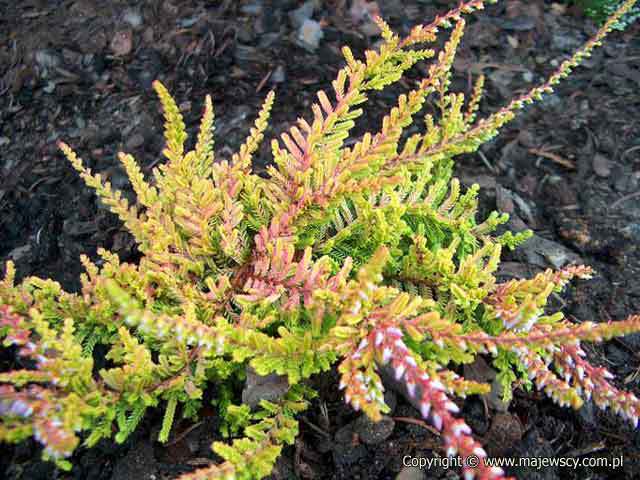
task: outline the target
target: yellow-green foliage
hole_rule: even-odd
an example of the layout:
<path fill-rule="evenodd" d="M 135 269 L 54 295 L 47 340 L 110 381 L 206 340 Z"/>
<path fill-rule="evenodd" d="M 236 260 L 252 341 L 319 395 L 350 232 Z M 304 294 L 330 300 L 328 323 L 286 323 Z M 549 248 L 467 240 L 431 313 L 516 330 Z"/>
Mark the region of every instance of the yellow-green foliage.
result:
<path fill-rule="evenodd" d="M 592 50 L 634 1 L 628 0 L 598 33 L 545 82 L 485 119 L 476 119 L 484 81 L 479 77 L 470 99 L 448 91 L 452 61 L 466 25 L 461 16 L 483 7 L 482 0 L 472 0 L 401 38 L 380 20 L 383 44 L 359 61 L 346 46 L 343 51 L 346 62 L 328 93 L 319 91 L 309 120 L 301 119 L 272 144 L 273 162 L 265 179 L 252 172 L 252 159 L 264 136 L 275 94 L 269 93 L 246 142 L 230 159 L 214 159 L 212 101 L 208 95 L 194 150 L 187 149 L 185 125 L 176 103 L 162 83 L 154 82 L 165 116 L 166 159 L 147 180 L 130 154 L 118 154 L 138 198 L 133 206 L 97 174 L 92 173 L 64 142 L 59 146 L 83 179 L 131 231 L 143 256 L 138 265 L 121 263 L 115 254 L 99 249 L 100 269 L 84 256 L 81 293 L 66 293 L 56 282 L 29 277 L 16 286 L 11 262 L 0 286 L 0 331 L 6 346 L 15 345 L 34 368 L 0 373 L 0 440 L 17 442 L 33 435 L 44 447 L 44 457 L 70 469 L 68 458 L 81 443 L 89 447 L 105 436 L 121 443 L 135 429 L 149 408 L 165 408 L 159 441 L 169 441 L 175 416 L 196 417 L 202 405 L 204 390 L 214 385 L 225 435 L 243 429 L 245 438 L 213 446 L 225 462 L 187 476 L 191 478 L 259 478 L 268 474 L 283 445 L 292 443 L 297 433 L 296 416 L 314 393 L 304 387 L 304 380 L 337 364 L 346 401 L 377 421 L 386 410 L 379 368 L 387 365 L 404 384 L 408 398 L 439 431 L 449 454 L 484 456 L 451 398 L 486 392 L 489 386 L 460 378 L 452 369 L 483 354 L 491 356 L 507 395 L 516 379 L 532 382 L 559 403 L 577 407 L 590 397 L 602 408 L 609 406 L 636 424 L 640 413 L 638 398 L 609 384 L 610 373 L 585 362 L 579 342 L 602 340 L 640 330 L 640 316 L 613 324 L 571 323 L 560 312 L 546 313 L 547 298 L 574 277 L 589 278 L 590 268 L 575 266 L 501 284 L 494 278 L 503 248 L 516 248 L 530 233 L 494 235 L 508 215 L 493 212 L 486 219 L 477 219 L 477 184 L 465 190 L 452 175 L 454 156 L 475 151 L 515 115 L 516 111 L 549 91 Z M 379 129 L 348 145 L 346 141 L 370 93 L 392 84 L 417 62 L 432 59 L 427 75 L 413 90 L 400 96 Z M 291 389 L 282 399 L 250 411 L 232 393 L 248 364 L 260 375 L 286 374 Z M 403 130 L 415 122 L 428 96 L 435 96 L 437 111 L 424 115 L 424 131 L 403 139 Z M 482 478 L 500 478 L 503 472 L 481 464 L 464 472 Z M 439 30 L 453 27 L 444 48 L 438 53 L 423 45 L 433 43 Z M 94 346 L 107 346 L 108 367 L 94 371 Z"/>

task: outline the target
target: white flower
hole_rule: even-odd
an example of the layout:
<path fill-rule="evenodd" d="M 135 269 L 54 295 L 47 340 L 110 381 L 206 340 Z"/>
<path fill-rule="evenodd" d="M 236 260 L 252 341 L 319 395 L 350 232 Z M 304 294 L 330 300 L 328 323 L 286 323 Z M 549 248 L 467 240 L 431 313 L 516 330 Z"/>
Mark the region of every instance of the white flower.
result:
<path fill-rule="evenodd" d="M 432 421 L 434 426 L 437 430 L 441 430 L 443 425 L 443 421 L 441 416 L 439 414 L 435 413 L 432 416 Z"/>
<path fill-rule="evenodd" d="M 450 401 L 449 401 L 445 404 L 445 408 L 449 411 L 453 413 L 458 413 L 460 410 L 458 406 L 454 403 Z"/>
<path fill-rule="evenodd" d="M 480 457 L 486 457 L 487 455 L 486 451 L 481 447 L 477 446 L 479 447 L 475 447 L 473 451 L 475 455 L 479 456 Z"/>
<path fill-rule="evenodd" d="M 389 347 L 385 347 L 383 351 L 382 362 L 382 364 L 384 364 L 388 363 L 392 356 L 392 351 Z"/>
<path fill-rule="evenodd" d="M 402 332 L 399 328 L 395 327 L 391 327 L 387 329 L 387 332 L 392 335 L 397 337 L 401 337 L 403 336 Z"/>
<path fill-rule="evenodd" d="M 433 380 L 430 385 L 432 386 L 430 387 L 436 390 L 444 391 L 445 389 L 444 385 L 438 380 Z"/>
<path fill-rule="evenodd" d="M 415 395 L 416 384 L 411 382 L 410 382 L 406 384 L 408 393 L 410 397 L 414 397 Z"/>

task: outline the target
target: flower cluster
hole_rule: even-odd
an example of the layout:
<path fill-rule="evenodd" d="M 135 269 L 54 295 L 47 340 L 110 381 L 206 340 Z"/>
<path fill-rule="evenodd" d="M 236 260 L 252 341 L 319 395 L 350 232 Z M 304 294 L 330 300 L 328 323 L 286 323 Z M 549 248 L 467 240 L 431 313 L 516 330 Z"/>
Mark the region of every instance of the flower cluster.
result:
<path fill-rule="evenodd" d="M 548 298 L 574 278 L 590 278 L 591 269 L 578 265 L 500 284 L 495 277 L 503 248 L 516 248 L 531 232 L 494 234 L 509 216 L 495 212 L 478 219 L 478 185 L 465 189 L 453 175 L 454 157 L 477 150 L 522 108 L 546 93 L 585 58 L 636 0 L 626 0 L 605 25 L 546 81 L 486 118 L 476 119 L 484 81 L 478 78 L 470 98 L 449 92 L 451 69 L 466 24 L 461 16 L 483 8 L 483 0 L 471 0 L 400 38 L 380 19 L 381 46 L 360 60 L 345 46 L 345 63 L 328 92 L 318 92 L 310 120 L 301 119 L 272 144 L 273 160 L 264 178 L 251 171 L 252 159 L 264 137 L 275 94 L 269 93 L 245 143 L 227 160 L 215 157 L 213 102 L 207 95 L 195 146 L 189 151 L 184 122 L 176 102 L 160 82 L 153 83 L 165 115 L 166 159 L 147 180 L 131 155 L 118 154 L 138 200 L 133 205 L 99 175 L 92 172 L 66 143 L 58 145 L 85 182 L 122 221 L 136 239 L 142 258 L 137 265 L 121 263 L 115 254 L 99 249 L 100 268 L 83 255 L 82 291 L 68 294 L 56 282 L 30 277 L 17 284 L 12 262 L 0 284 L 0 334 L 6 347 L 15 347 L 21 368 L 0 373 L 0 441 L 17 442 L 32 436 L 44 446 L 43 457 L 71 469 L 69 458 L 80 443 L 90 447 L 105 437 L 121 442 L 134 431 L 149 409 L 162 406 L 165 412 L 158 440 L 169 441 L 175 416 L 197 417 L 207 389 L 216 395 L 224 432 L 243 430 L 245 437 L 213 446 L 224 462 L 189 474 L 183 478 L 261 478 L 269 474 L 283 446 L 293 443 L 298 432 L 296 416 L 314 394 L 301 382 L 336 365 L 346 402 L 376 421 L 387 411 L 383 391 L 394 384 L 441 435 L 447 455 L 486 457 L 486 453 L 462 418 L 456 398 L 488 392 L 489 385 L 460 377 L 458 368 L 484 354 L 491 358 L 508 395 L 515 380 L 531 381 L 558 403 L 576 408 L 589 399 L 637 424 L 640 410 L 638 397 L 615 388 L 608 370 L 588 364 L 580 342 L 597 342 L 640 331 L 640 316 L 614 323 L 568 322 L 560 312 L 549 312 Z M 370 93 L 399 81 L 408 69 L 424 59 L 432 62 L 414 90 L 400 96 L 377 132 L 346 142 Z M 261 401 L 253 412 L 236 397 L 234 386 L 249 368 L 259 375 L 285 375 L 289 391 L 275 402 Z M 481 463 L 464 469 L 465 478 L 503 479 L 504 471 Z M 423 132 L 402 135 L 426 106 Z M 427 47 L 447 28 L 452 32 L 440 51 Z"/>

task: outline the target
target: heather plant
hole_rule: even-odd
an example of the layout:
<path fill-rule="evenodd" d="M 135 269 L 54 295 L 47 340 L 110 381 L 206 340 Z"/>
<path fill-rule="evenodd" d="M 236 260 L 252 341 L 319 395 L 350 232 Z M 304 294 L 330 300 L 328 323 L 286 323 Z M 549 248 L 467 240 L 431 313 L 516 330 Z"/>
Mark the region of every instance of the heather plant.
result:
<path fill-rule="evenodd" d="M 603 409 L 608 407 L 637 425 L 640 408 L 639 398 L 612 385 L 608 370 L 590 365 L 580 344 L 640 331 L 640 315 L 616 323 L 571 322 L 547 307 L 548 298 L 574 278 L 590 278 L 591 268 L 577 265 L 499 284 L 495 275 L 503 248 L 513 249 L 531 234 L 495 231 L 509 217 L 496 212 L 478 220 L 477 184 L 465 191 L 453 176 L 454 156 L 475 151 L 523 108 L 546 93 L 586 57 L 635 1 L 627 0 L 589 41 L 543 83 L 486 118 L 476 119 L 484 78 L 478 78 L 470 99 L 449 90 L 452 63 L 465 26 L 462 15 L 483 8 L 482 0 L 470 0 L 401 39 L 380 19 L 383 43 L 359 61 L 345 46 L 346 65 L 339 71 L 331 94 L 319 91 L 311 120 L 302 119 L 272 143 L 273 161 L 264 178 L 251 171 L 252 158 L 261 143 L 275 95 L 269 93 L 247 140 L 231 158 L 214 161 L 212 98 L 207 96 L 195 147 L 187 151 L 185 125 L 176 103 L 161 83 L 153 83 L 164 112 L 167 162 L 155 168 L 148 182 L 131 155 L 119 153 L 138 200 L 133 206 L 97 174 L 92 173 L 64 142 L 59 146 L 86 183 L 121 220 L 135 238 L 142 256 L 138 265 L 122 263 L 115 254 L 99 249 L 100 267 L 84 256 L 80 293 L 67 293 L 54 281 L 30 277 L 15 285 L 15 267 L 9 261 L 0 289 L 0 330 L 5 346 L 15 348 L 19 368 L 0 374 L 0 440 L 15 443 L 32 436 L 44 446 L 43 457 L 68 470 L 69 459 L 80 443 L 89 448 L 105 437 L 124 442 L 151 407 L 165 411 L 158 441 L 167 442 L 176 415 L 194 419 L 203 406 L 205 389 L 213 393 L 226 435 L 242 437 L 212 445 L 223 462 L 188 474 L 184 478 L 261 478 L 269 473 L 284 444 L 292 444 L 298 432 L 297 416 L 315 394 L 305 380 L 336 365 L 346 403 L 377 421 L 389 410 L 384 401 L 383 371 L 390 371 L 417 409 L 440 433 L 448 455 L 487 456 L 460 414 L 453 398 L 488 392 L 489 385 L 462 378 L 455 371 L 481 354 L 491 357 L 507 396 L 516 383 L 534 385 L 560 404 L 577 408 L 590 399 Z M 431 58 L 428 75 L 383 118 L 381 129 L 348 146 L 346 142 L 368 94 L 398 81 L 410 67 Z M 249 366 L 259 375 L 286 375 L 289 391 L 278 399 L 262 400 L 256 408 L 241 403 L 235 387 Z M 438 111 L 424 115 L 425 132 L 402 137 L 432 95 Z M 466 478 L 503 478 L 503 471 L 481 463 L 463 468 Z M 446 45 L 437 53 L 430 47 L 440 30 L 452 29 Z M 96 367 L 97 346 L 107 352 L 103 368 Z"/>

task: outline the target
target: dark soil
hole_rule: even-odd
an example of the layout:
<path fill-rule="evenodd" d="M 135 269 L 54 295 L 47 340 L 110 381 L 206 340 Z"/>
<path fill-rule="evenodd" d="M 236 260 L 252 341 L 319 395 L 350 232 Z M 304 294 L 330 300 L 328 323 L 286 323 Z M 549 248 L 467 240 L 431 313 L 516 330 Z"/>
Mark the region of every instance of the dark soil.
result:
<path fill-rule="evenodd" d="M 321 23 L 324 35 L 317 49 L 301 48 L 289 14 L 303 3 L 292 0 L 196 1 L 0 0 L 0 261 L 15 260 L 20 277 L 31 275 L 53 278 L 72 291 L 79 287 L 80 253 L 95 257 L 97 247 L 111 249 L 125 261 L 137 261 L 135 244 L 116 218 L 102 207 L 57 150 L 54 142 L 61 138 L 71 144 L 91 168 L 131 195 L 129 183 L 114 154 L 122 149 L 133 153 L 147 173 L 160 160 L 162 120 L 150 84 L 160 78 L 175 96 L 193 133 L 206 92 L 212 94 L 216 108 L 217 156 L 227 159 L 243 140 L 267 91 L 275 88 L 277 96 L 268 137 L 278 135 L 311 106 L 316 90 L 327 87 L 341 65 L 340 46 L 349 43 L 357 53 L 376 43 L 368 22 L 353 22 L 347 0 L 320 1 L 312 18 Z M 466 186 L 477 181 L 483 188 L 482 207 L 486 211 L 497 207 L 512 214 L 511 228 L 532 228 L 537 236 L 505 259 L 502 276 L 531 275 L 542 269 L 575 261 L 592 265 L 599 273 L 593 281 L 579 283 L 555 302 L 574 320 L 619 320 L 640 309 L 640 82 L 640 29 L 637 25 L 614 35 L 552 95 L 526 111 L 478 154 L 459 159 L 458 174 Z M 420 415 L 400 399 L 392 415 L 396 421 L 372 432 L 342 403 L 332 374 L 314 380 L 322 395 L 302 418 L 299 441 L 284 451 L 272 478 L 397 478 L 455 478 L 454 471 L 402 469 L 404 455 L 431 457 L 442 454 L 438 439 L 418 421 Z M 624 469 L 522 469 L 514 473 L 520 478 L 640 478 L 640 435 L 618 417 L 587 405 L 577 412 L 561 409 L 536 392 L 519 391 L 505 413 L 495 401 L 470 398 L 464 404 L 464 416 L 492 455 L 529 456 L 624 456 Z M 540 0 L 498 4 L 471 18 L 455 66 L 454 90 L 470 92 L 470 75 L 487 74 L 487 94 L 480 110 L 487 114 L 547 76 L 562 59 L 595 32 L 595 26 L 576 11 Z M 39 460 L 40 452 L 35 441 L 1 449 L 0 476 L 13 479 L 89 478 L 114 480 L 171 478 L 211 461 L 217 421 L 212 413 L 199 424 L 176 423 L 168 447 L 156 443 L 161 416 L 156 411 L 124 445 L 104 441 L 91 451 L 81 447 L 73 457 L 74 469 L 66 474 Z M 619 385 L 638 392 L 640 334 L 589 349 L 590 359 L 616 373 Z M 447 2 L 378 0 L 382 14 L 399 33 L 447 8 Z M 412 80 L 373 98 L 357 133 L 377 130 L 381 116 Z M 262 169 L 270 157 L 265 144 L 255 168 Z M 0 370 L 11 367 L 11 353 L 0 354 Z"/>

